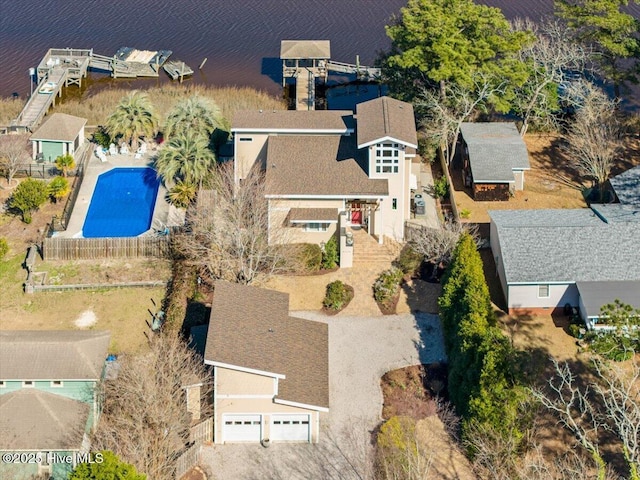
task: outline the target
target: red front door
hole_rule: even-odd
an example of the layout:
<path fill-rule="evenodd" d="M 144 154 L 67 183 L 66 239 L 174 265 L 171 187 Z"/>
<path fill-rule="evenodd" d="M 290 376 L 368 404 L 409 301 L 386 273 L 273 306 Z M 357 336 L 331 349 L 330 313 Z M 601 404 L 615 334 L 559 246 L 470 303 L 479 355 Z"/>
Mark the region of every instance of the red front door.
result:
<path fill-rule="evenodd" d="M 361 205 L 359 204 L 352 204 L 351 207 L 352 208 L 351 215 L 351 223 L 354 224 L 361 225 L 362 223 L 362 214 Z"/>

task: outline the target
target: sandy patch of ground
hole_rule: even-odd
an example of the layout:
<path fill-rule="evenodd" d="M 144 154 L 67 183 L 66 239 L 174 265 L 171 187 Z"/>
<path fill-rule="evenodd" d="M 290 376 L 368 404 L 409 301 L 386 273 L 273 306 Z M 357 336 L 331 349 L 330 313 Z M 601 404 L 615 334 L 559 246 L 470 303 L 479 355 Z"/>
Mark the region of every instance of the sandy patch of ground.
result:
<path fill-rule="evenodd" d="M 87 328 L 93 326 L 97 321 L 95 313 L 91 310 L 86 310 L 80 314 L 80 316 L 76 319 L 74 323 L 76 327 L 81 328 Z"/>

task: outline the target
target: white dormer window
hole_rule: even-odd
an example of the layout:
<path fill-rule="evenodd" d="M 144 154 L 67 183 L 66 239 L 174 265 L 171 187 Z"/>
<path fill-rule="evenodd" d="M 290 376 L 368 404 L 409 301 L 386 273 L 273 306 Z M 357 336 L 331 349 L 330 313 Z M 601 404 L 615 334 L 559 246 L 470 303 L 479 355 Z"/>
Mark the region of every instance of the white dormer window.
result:
<path fill-rule="evenodd" d="M 375 169 L 376 173 L 398 173 L 399 167 L 400 145 L 397 143 L 383 143 L 375 145 Z"/>

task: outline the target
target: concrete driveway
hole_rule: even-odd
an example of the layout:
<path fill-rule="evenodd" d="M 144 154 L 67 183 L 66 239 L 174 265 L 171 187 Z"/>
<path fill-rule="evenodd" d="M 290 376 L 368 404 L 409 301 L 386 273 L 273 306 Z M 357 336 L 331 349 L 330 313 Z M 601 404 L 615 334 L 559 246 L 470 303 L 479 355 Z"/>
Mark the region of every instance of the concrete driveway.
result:
<path fill-rule="evenodd" d="M 413 364 L 439 362 L 445 359 L 442 331 L 437 315 L 423 313 L 368 317 L 328 317 L 320 313 L 299 311 L 290 313 L 298 317 L 328 322 L 329 329 L 330 412 L 322 419 L 323 429 L 320 444 L 273 444 L 267 449 L 257 445 L 236 444 L 203 447 L 202 464 L 217 479 L 345 479 L 370 478 L 371 434 L 381 420 L 382 396 L 379 380 L 386 371 Z"/>

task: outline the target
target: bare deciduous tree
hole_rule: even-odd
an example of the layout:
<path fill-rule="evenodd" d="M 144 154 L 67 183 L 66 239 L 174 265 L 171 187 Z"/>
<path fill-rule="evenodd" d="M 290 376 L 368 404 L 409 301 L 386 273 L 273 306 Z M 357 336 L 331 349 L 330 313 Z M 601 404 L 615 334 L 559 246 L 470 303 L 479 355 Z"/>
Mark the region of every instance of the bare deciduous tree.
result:
<path fill-rule="evenodd" d="M 449 84 L 446 97 L 441 96 L 440 92 L 424 89 L 415 103 L 418 110 L 426 112 L 421 122 L 429 137 L 440 145 L 447 164 L 451 164 L 455 154 L 461 124 L 469 120 L 478 110 L 483 108 L 488 100 L 504 92 L 504 83 L 496 84 L 495 80 L 483 74 L 478 73 L 473 76 L 473 88 L 468 88 L 455 84 Z"/>
<path fill-rule="evenodd" d="M 575 375 L 566 363 L 562 365 L 552 358 L 555 374 L 548 382 L 548 393 L 538 389 L 532 390 L 533 395 L 542 405 L 555 414 L 560 424 L 573 434 L 580 445 L 588 452 L 598 469 L 598 480 L 604 480 L 606 476 L 606 464 L 600 453 L 597 434 L 602 425 L 599 415 L 589 397 L 589 387 L 581 390 L 577 384 Z"/>
<path fill-rule="evenodd" d="M 0 166 L 4 171 L 8 184 L 10 184 L 21 165 L 29 161 L 30 157 L 28 149 L 28 136 L 23 134 L 8 134 L 0 136 Z"/>
<path fill-rule="evenodd" d="M 140 355 L 123 357 L 119 360 L 120 366 L 117 378 L 105 381 L 102 386 L 103 402 L 103 412 L 93 439 L 93 448 L 112 451 L 126 462 L 133 464 L 150 478 L 158 480 L 174 480 L 175 459 L 188 442 L 191 415 L 187 410 L 184 386 L 202 383 L 202 398 L 209 398 L 211 382 L 202 362 L 176 334 L 166 333 L 152 338 L 149 352 Z M 203 402 L 203 414 L 207 414 L 207 403 Z"/>
<path fill-rule="evenodd" d="M 233 166 L 230 162 L 220 166 L 213 182 L 213 197 L 210 203 L 198 202 L 190 214 L 188 231 L 178 237 L 176 243 L 178 250 L 194 263 L 204 266 L 213 278 L 226 280 L 237 283 L 250 284 L 289 269 L 291 250 L 285 246 L 284 230 L 275 225 L 269 225 L 268 203 L 265 194 L 264 174 L 255 167 L 237 186 L 234 180 Z"/>
<path fill-rule="evenodd" d="M 595 362 L 596 371 L 603 383 L 595 385 L 594 389 L 600 397 L 604 406 L 603 413 L 606 420 L 604 426 L 618 437 L 622 444 L 624 456 L 630 470 L 630 479 L 636 480 L 640 479 L 640 364 L 634 359 L 628 369 L 613 368 L 600 361 Z"/>
<path fill-rule="evenodd" d="M 617 117 L 616 110 L 617 102 L 609 98 L 603 90 L 584 79 L 573 83 L 569 90 L 569 95 L 577 105 L 574 120 L 569 126 L 566 136 L 566 149 L 571 156 L 577 170 L 583 175 L 593 181 L 595 187 L 599 188 L 608 180 L 612 166 L 621 150 L 621 125 Z"/>
<path fill-rule="evenodd" d="M 517 19 L 512 24 L 516 31 L 533 32 L 536 38 L 535 42 L 526 45 L 519 53 L 521 62 L 529 64 L 530 74 L 524 85 L 516 89 L 516 96 L 514 102 L 514 109 L 522 119 L 521 137 L 525 135 L 531 122 L 535 121 L 539 124 L 546 124 L 555 128 L 555 118 L 553 113 L 558 110 L 557 90 L 560 85 L 567 81 L 567 74 L 572 71 L 582 71 L 590 56 L 590 51 L 582 45 L 569 41 L 565 26 L 556 20 L 546 21 L 542 23 L 536 23 L 529 19 Z"/>
<path fill-rule="evenodd" d="M 458 222 L 450 221 L 446 221 L 441 228 L 424 228 L 420 229 L 418 234 L 411 239 L 410 244 L 417 253 L 424 256 L 425 261 L 431 262 L 437 266 L 448 264 L 452 254 L 462 234 L 466 232 L 470 234 L 477 243 L 478 241 L 478 231 L 476 226 Z"/>

